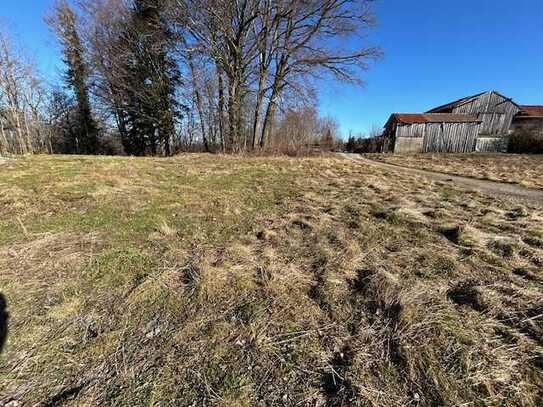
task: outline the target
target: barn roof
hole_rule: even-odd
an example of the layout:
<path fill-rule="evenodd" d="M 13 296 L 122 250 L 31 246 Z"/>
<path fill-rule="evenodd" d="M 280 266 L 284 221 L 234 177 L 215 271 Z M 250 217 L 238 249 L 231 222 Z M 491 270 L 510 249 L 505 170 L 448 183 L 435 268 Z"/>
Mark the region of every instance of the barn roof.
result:
<path fill-rule="evenodd" d="M 535 117 L 543 117 L 543 105 L 522 105 L 520 106 L 521 110 L 520 115 L 524 116 Z"/>
<path fill-rule="evenodd" d="M 389 120 L 394 120 L 400 123 L 405 124 L 428 123 L 462 123 L 481 122 L 478 118 L 474 116 L 463 114 L 439 113 L 394 113 Z"/>

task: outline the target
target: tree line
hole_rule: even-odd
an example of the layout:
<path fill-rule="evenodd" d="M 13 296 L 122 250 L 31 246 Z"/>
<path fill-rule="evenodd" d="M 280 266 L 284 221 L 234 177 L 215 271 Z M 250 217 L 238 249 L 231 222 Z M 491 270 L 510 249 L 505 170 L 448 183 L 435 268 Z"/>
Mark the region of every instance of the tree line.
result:
<path fill-rule="evenodd" d="M 59 0 L 45 19 L 58 38 L 65 68 L 60 84 L 51 84 L 41 80 L 30 62 L 14 47 L 7 34 L 0 35 L 0 148 L 18 153 L 33 152 L 56 152 L 86 154 L 170 155 L 180 151 L 237 152 L 266 149 L 277 150 L 307 148 L 316 143 L 332 143 L 338 127 L 333 119 L 319 116 L 316 109 L 316 89 L 330 79 L 353 83 L 360 83 L 360 72 L 380 53 L 377 48 L 365 46 L 361 37 L 373 24 L 372 0 L 103 0 L 68 2 Z"/>

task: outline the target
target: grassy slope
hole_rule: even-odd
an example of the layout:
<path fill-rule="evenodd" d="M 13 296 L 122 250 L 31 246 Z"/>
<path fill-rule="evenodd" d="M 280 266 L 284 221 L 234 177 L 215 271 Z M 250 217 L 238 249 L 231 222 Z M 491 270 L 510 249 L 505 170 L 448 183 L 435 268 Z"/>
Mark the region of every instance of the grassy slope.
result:
<path fill-rule="evenodd" d="M 428 154 L 405 155 L 399 154 L 368 154 L 369 158 L 380 160 L 405 166 L 482 179 L 517 184 L 530 188 L 543 189 L 543 155 L 488 154 Z"/>
<path fill-rule="evenodd" d="M 165 159 L 29 157 L 0 166 L 0 292 L 6 296 L 11 316 L 8 344 L 0 360 L 0 403 L 12 400 L 53 405 L 278 405 L 456 405 L 472 402 L 476 405 L 538 405 L 543 399 L 543 299 L 543 217 L 535 208 L 504 203 L 421 179 L 395 175 L 338 158 L 233 158 L 194 155 Z"/>

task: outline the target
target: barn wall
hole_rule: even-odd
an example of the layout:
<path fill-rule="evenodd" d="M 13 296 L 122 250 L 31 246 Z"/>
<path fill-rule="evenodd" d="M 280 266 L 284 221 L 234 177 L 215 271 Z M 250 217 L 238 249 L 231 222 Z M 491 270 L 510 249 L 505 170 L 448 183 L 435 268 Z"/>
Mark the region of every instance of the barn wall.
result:
<path fill-rule="evenodd" d="M 487 92 L 468 102 L 453 109 L 453 113 L 467 114 L 476 115 L 482 113 L 489 113 L 516 114 L 519 110 L 517 106 L 508 99 L 494 92 Z"/>
<path fill-rule="evenodd" d="M 382 145 L 380 147 L 379 151 L 375 151 L 385 153 L 394 152 L 394 144 L 395 140 L 394 136 L 389 134 L 389 135 L 383 137 Z"/>
<path fill-rule="evenodd" d="M 426 123 L 416 123 L 412 124 L 406 124 L 398 125 L 396 132 L 396 137 L 400 138 L 401 137 L 424 137 L 426 129 Z"/>
<path fill-rule="evenodd" d="M 386 153 L 395 151 L 395 145 L 396 135 L 397 123 L 393 121 L 389 121 L 385 127 L 382 137 L 383 138 L 380 152 Z"/>
<path fill-rule="evenodd" d="M 507 152 L 509 141 L 509 137 L 478 137 L 476 142 L 475 151 L 478 152 Z"/>
<path fill-rule="evenodd" d="M 511 137 L 518 139 L 518 134 L 536 135 L 536 139 L 543 138 L 543 118 L 526 118 L 518 115 L 520 108 L 509 99 L 496 92 L 486 92 L 456 107 L 451 104 L 429 111 L 473 116 L 479 119 L 480 123 L 470 122 L 448 123 L 420 123 L 406 124 L 391 120 L 387 123 L 386 144 L 391 150 L 398 152 L 412 152 L 418 149 L 422 139 L 421 151 L 428 152 L 453 152 L 464 153 L 476 151 L 493 152 L 506 152 L 511 143 Z"/>
<path fill-rule="evenodd" d="M 487 92 L 474 99 L 469 102 L 459 106 L 453 109 L 453 113 L 476 115 L 482 122 L 479 131 L 479 135 L 488 138 L 489 136 L 504 137 L 508 137 L 514 116 L 519 112 L 519 108 L 510 100 L 494 92 Z"/>
<path fill-rule="evenodd" d="M 394 152 L 399 153 L 419 153 L 423 151 L 423 143 L 424 137 L 397 137 L 394 148 Z"/>
<path fill-rule="evenodd" d="M 465 153 L 474 151 L 479 125 L 478 123 L 417 123 L 398 126 L 396 134 L 395 152 L 415 152 L 414 150 L 421 152 L 448 152 Z"/>
<path fill-rule="evenodd" d="M 424 141 L 424 152 L 464 153 L 473 152 L 475 147 L 475 142 L 477 137 L 479 125 L 478 123 L 432 123 L 428 126 Z"/>

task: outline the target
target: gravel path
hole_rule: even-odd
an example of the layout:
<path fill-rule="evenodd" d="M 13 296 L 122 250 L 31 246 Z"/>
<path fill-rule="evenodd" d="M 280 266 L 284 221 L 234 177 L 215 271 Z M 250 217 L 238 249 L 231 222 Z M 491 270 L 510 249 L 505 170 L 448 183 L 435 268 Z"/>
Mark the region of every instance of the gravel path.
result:
<path fill-rule="evenodd" d="M 543 191 L 506 183 L 498 182 L 447 174 L 425 170 L 405 167 L 394 164 L 385 163 L 368 159 L 357 154 L 349 154 L 343 153 L 340 155 L 350 160 L 392 171 L 422 176 L 435 181 L 450 183 L 456 186 L 478 191 L 484 194 L 498 198 L 528 203 L 543 207 Z"/>

